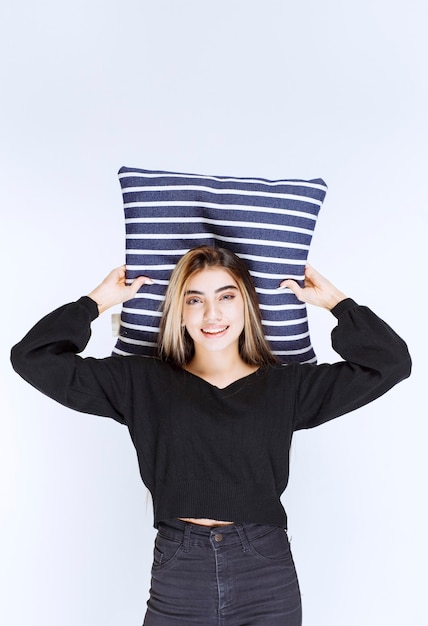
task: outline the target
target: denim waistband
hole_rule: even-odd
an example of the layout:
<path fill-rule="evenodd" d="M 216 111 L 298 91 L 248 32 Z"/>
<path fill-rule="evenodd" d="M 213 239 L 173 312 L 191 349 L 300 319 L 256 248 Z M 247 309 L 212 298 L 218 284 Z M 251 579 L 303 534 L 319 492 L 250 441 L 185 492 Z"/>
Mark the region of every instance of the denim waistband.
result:
<path fill-rule="evenodd" d="M 209 527 L 190 523 L 177 519 L 160 522 L 158 526 L 158 533 L 162 536 L 174 541 L 183 542 L 183 548 L 186 552 L 190 546 L 205 546 L 212 545 L 213 542 L 219 546 L 224 547 L 228 545 L 241 544 L 245 551 L 248 549 L 248 542 L 267 534 L 277 528 L 275 526 L 250 523 L 234 523 L 229 525 Z"/>

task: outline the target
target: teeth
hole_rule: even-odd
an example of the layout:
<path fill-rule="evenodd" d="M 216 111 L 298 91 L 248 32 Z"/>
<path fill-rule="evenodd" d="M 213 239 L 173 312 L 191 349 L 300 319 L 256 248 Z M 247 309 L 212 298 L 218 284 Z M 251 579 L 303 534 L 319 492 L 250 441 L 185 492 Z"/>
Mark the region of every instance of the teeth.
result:
<path fill-rule="evenodd" d="M 203 332 L 207 334 L 218 334 L 225 331 L 228 327 L 226 326 L 220 329 L 202 329 L 202 333 Z"/>

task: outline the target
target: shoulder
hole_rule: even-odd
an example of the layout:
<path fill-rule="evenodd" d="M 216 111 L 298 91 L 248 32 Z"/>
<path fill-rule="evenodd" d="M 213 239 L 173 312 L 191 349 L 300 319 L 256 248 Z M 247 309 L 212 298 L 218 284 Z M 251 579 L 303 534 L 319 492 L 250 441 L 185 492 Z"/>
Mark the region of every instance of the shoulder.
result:
<path fill-rule="evenodd" d="M 183 370 L 175 366 L 156 357 L 137 355 L 129 355 L 123 356 L 117 355 L 109 358 L 112 360 L 121 362 L 121 366 L 124 366 L 128 368 L 130 372 L 135 372 L 140 375 L 144 374 L 145 375 L 156 378 L 160 382 L 164 379 L 180 379 L 183 374 Z"/>
<path fill-rule="evenodd" d="M 272 364 L 262 368 L 256 373 L 256 378 L 260 384 L 265 385 L 270 383 L 275 384 L 283 383 L 284 381 L 293 379 L 299 372 L 302 367 L 305 367 L 300 363 L 291 363 L 287 364 Z"/>

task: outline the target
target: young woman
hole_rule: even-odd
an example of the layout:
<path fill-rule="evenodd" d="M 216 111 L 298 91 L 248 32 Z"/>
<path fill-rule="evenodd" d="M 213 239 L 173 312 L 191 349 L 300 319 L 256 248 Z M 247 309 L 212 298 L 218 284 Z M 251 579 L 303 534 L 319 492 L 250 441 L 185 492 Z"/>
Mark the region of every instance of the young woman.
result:
<path fill-rule="evenodd" d="M 331 365 L 277 364 L 264 337 L 254 287 L 243 261 L 226 250 L 203 247 L 190 250 L 176 266 L 168 286 L 159 338 L 159 358 L 134 356 L 99 359 L 78 357 L 89 341 L 91 321 L 111 306 L 131 299 L 143 285 L 151 285 L 150 277 L 141 277 L 126 286 L 124 267 L 112 271 L 102 283 L 87 296 L 60 308 L 41 320 L 12 351 L 13 366 L 25 380 L 55 400 L 78 411 L 111 417 L 127 426 L 138 455 L 141 477 L 153 496 L 156 537 L 150 596 L 144 626 L 300 626 L 302 601 L 286 532 L 287 520 L 280 498 L 288 482 L 290 444 L 294 430 L 314 427 L 372 401 L 410 374 L 411 363 L 406 345 L 389 326 L 368 309 L 358 305 L 308 265 L 303 289 L 294 280 L 284 280 L 282 286 L 291 289 L 301 301 L 329 309 L 339 322 L 332 334 L 333 346 L 343 360 Z"/>

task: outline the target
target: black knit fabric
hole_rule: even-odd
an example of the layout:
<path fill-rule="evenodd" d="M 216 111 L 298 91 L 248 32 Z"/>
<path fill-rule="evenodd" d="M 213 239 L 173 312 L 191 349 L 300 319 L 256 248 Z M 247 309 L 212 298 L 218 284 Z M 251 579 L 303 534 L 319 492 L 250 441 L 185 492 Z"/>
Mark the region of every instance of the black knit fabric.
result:
<path fill-rule="evenodd" d="M 262 369 L 221 389 L 194 375 L 153 358 L 140 356 L 110 357 L 104 359 L 82 358 L 77 354 L 84 349 L 90 337 L 90 324 L 98 315 L 97 304 L 85 296 L 52 312 L 38 323 L 12 350 L 12 364 L 16 371 L 32 385 L 61 404 L 81 412 L 110 417 L 127 426 L 137 452 L 141 476 L 153 497 L 155 527 L 160 521 L 180 517 L 204 518 L 286 526 L 286 515 L 279 498 L 287 486 L 289 471 L 289 450 L 294 430 L 314 427 L 372 401 L 410 374 L 411 362 L 406 345 L 389 326 L 366 307 L 359 306 L 351 299 L 344 300 L 332 311 L 339 323 L 332 333 L 333 347 L 344 360 L 330 365 L 293 364 Z"/>

